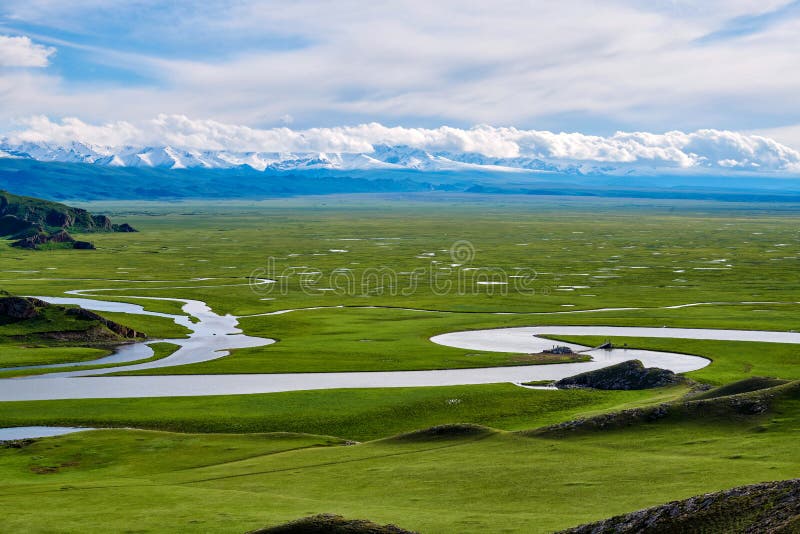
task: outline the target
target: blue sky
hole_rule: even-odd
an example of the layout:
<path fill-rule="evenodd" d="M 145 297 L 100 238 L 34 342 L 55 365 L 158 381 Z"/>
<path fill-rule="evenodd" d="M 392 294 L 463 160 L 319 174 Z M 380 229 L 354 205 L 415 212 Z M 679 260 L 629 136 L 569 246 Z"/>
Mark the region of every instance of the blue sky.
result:
<path fill-rule="evenodd" d="M 619 130 L 657 132 L 711 128 L 766 134 L 800 149 L 800 0 L 711 0 L 503 1 L 472 3 L 452 0 L 428 1 L 228 1 L 187 2 L 80 0 L 4 0 L 0 6 L 0 131 L 12 129 L 17 122 L 31 116 L 77 117 L 90 123 L 149 120 L 163 113 L 261 128 L 289 125 L 295 128 L 324 127 L 372 122 L 413 127 L 469 127 L 478 124 L 607 135 Z"/>

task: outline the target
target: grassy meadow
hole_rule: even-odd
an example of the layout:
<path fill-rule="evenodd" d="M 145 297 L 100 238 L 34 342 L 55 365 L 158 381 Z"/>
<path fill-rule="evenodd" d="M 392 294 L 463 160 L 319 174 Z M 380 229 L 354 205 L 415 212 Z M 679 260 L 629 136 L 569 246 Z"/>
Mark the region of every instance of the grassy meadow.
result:
<path fill-rule="evenodd" d="M 180 314 L 180 303 L 135 299 L 144 296 L 202 299 L 218 314 L 234 314 L 245 334 L 276 339 L 277 344 L 240 350 L 210 362 L 138 372 L 161 375 L 442 369 L 525 364 L 520 355 L 458 349 L 430 343 L 430 336 L 459 330 L 534 325 L 595 325 L 800 330 L 800 285 L 796 276 L 800 249 L 800 205 L 549 198 L 406 196 L 400 197 L 315 197 L 257 202 L 98 203 L 85 206 L 140 229 L 136 234 L 88 234 L 98 250 L 18 250 L 0 242 L 0 288 L 13 294 L 59 296 L 72 289 L 90 290 L 91 298 L 134 302 L 149 310 Z M 427 532 L 548 532 L 675 499 L 749 483 L 800 477 L 796 446 L 800 430 L 800 403 L 796 389 L 780 389 L 763 412 L 744 415 L 719 409 L 620 427 L 556 435 L 522 432 L 581 418 L 685 401 L 690 385 L 642 391 L 531 390 L 504 383 L 478 386 L 313 391 L 235 396 L 0 402 L 0 427 L 43 425 L 109 428 L 0 448 L 1 506 L 18 512 L 0 517 L 0 530 L 81 532 L 100 521 L 111 531 L 241 532 L 315 513 L 330 512 Z M 616 344 L 706 356 L 712 364 L 687 376 L 696 383 L 719 387 L 759 375 L 800 381 L 800 346 L 782 344 L 612 337 Z M 106 348 L 35 346 L 7 337 L 0 340 L 0 367 L 93 360 Z M 106 317 L 160 340 L 185 337 L 188 331 L 165 318 L 103 312 Z M 479 425 L 451 435 L 411 431 L 456 423 Z M 175 345 L 158 343 L 155 358 L 170 355 Z M 576 336 L 568 340 L 592 346 L 605 339 Z M 257 278 L 273 278 L 274 284 L 251 284 Z M 0 378 L 33 373 L 6 371 Z"/>

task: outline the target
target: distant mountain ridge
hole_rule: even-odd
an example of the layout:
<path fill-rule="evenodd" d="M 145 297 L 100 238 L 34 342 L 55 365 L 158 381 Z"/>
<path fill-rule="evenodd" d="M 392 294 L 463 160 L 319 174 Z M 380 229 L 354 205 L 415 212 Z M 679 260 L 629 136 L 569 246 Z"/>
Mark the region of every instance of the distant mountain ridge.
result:
<path fill-rule="evenodd" d="M 0 139 L 0 159 L 27 159 L 43 162 L 88 164 L 114 168 L 147 168 L 171 170 L 192 169 L 228 169 L 247 168 L 267 173 L 330 171 L 406 171 L 429 172 L 476 172 L 509 175 L 560 175 L 613 176 L 676 174 L 702 174 L 706 173 L 729 174 L 755 173 L 761 175 L 775 175 L 776 171 L 753 164 L 748 166 L 732 167 L 723 160 L 715 161 L 705 158 L 697 167 L 685 168 L 662 161 L 603 162 L 590 160 L 584 161 L 564 160 L 526 156 L 510 157 L 494 157 L 475 152 L 459 152 L 426 150 L 403 145 L 374 145 L 372 152 L 268 152 L 188 149 L 169 146 L 145 146 L 103 147 L 75 141 L 62 144 L 23 142 L 15 145 Z M 781 170 L 780 176 L 794 176 Z"/>
<path fill-rule="evenodd" d="M 374 151 L 361 153 L 335 152 L 238 152 L 234 151 L 182 149 L 169 146 L 121 147 L 99 147 L 75 141 L 63 144 L 25 142 L 15 145 L 0 141 L 0 157 L 32 159 L 43 162 L 82 163 L 113 167 L 176 169 L 204 168 L 209 169 L 227 169 L 246 166 L 259 171 L 288 171 L 317 169 L 340 170 L 375 170 L 406 169 L 422 171 L 448 171 L 481 170 L 497 172 L 580 172 L 581 167 L 571 164 L 556 165 L 537 158 L 526 157 L 510 158 L 496 158 L 468 152 L 429 151 L 406 146 L 375 145 Z M 604 168 L 584 166 L 584 170 L 601 170 Z"/>
<path fill-rule="evenodd" d="M 493 194 L 680 199 L 702 199 L 744 202 L 759 201 L 800 203 L 800 180 L 743 173 L 731 176 L 712 173 L 660 175 L 633 174 L 624 176 L 557 172 L 499 172 L 478 168 L 466 168 L 460 171 L 428 171 L 406 168 L 344 170 L 318 167 L 299 169 L 258 171 L 250 167 L 173 169 L 148 167 L 121 167 L 82 163 L 43 162 L 28 158 L 0 158 L 0 188 L 28 196 L 60 201 L 87 200 L 255 199 L 311 195 L 352 194 L 414 194 L 434 192 L 469 194 Z"/>
<path fill-rule="evenodd" d="M 179 150 L 167 146 L 111 149 L 73 142 L 62 145 L 29 142 L 12 145 L 0 139 L 0 188 L 31 196 L 56 200 L 221 199 L 250 199 L 291 196 L 366 193 L 416 193 L 432 191 L 463 193 L 731 200 L 740 201 L 800 202 L 800 179 L 786 172 L 722 169 L 714 166 L 693 168 L 647 166 L 642 162 L 626 164 L 558 162 L 532 157 L 498 158 L 467 152 L 430 151 L 406 146 L 375 145 L 370 153 L 322 152 L 291 152 L 281 153 Z"/>

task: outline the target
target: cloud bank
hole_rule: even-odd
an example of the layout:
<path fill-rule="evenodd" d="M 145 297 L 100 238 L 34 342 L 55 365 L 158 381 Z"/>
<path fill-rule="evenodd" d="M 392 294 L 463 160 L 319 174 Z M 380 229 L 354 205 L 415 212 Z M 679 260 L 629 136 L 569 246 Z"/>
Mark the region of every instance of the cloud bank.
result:
<path fill-rule="evenodd" d="M 800 12 L 786 0 L 673 0 L 669 1 L 501 0 L 490 2 L 391 0 L 366 3 L 361 0 L 208 0 L 204 2 L 143 0 L 3 0 L 0 4 L 0 26 L 8 35 L 28 35 L 34 42 L 59 48 L 58 54 L 50 56 L 22 37 L 12 43 L 30 51 L 28 57 L 15 51 L 13 63 L 42 67 L 49 58 L 50 68 L 6 69 L 0 76 L 0 131 L 6 131 L 13 120 L 30 115 L 75 116 L 96 123 L 146 120 L 162 112 L 263 127 L 283 126 L 290 115 L 295 128 L 365 123 L 470 126 L 474 124 L 507 124 L 542 130 L 588 132 L 607 135 L 615 131 L 694 131 L 700 128 L 759 131 L 784 127 L 783 139 L 800 149 L 800 134 L 788 128 L 800 124 L 800 75 L 796 52 L 800 46 Z"/>
<path fill-rule="evenodd" d="M 40 45 L 32 42 L 30 38 L 25 36 L 17 37 L 0 35 L 0 67 L 47 67 L 49 63 L 49 58 L 57 51 L 53 48 Z"/>
<path fill-rule="evenodd" d="M 478 154 L 499 161 L 528 158 L 558 163 L 679 168 L 713 168 L 785 173 L 800 173 L 800 152 L 766 137 L 729 131 L 706 129 L 689 132 L 672 131 L 664 133 L 624 132 L 603 136 L 482 125 L 467 129 L 444 126 L 433 128 L 390 127 L 375 123 L 325 128 L 298 129 L 282 128 L 260 129 L 208 120 L 196 120 L 180 115 L 160 115 L 153 119 L 136 122 L 119 121 L 96 125 L 74 118 L 53 121 L 43 115 L 27 119 L 4 139 L 5 145 L 18 146 L 31 143 L 68 148 L 77 142 L 101 153 L 132 147 L 171 147 L 179 150 L 242 153 L 305 153 L 324 152 L 370 154 L 379 146 L 402 146 L 434 153 L 459 154 Z"/>

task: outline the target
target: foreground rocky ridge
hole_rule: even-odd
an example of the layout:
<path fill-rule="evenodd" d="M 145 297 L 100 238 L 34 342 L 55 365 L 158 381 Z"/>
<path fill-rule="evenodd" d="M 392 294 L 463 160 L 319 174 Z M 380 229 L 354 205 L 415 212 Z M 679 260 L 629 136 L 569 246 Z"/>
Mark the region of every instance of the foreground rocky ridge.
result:
<path fill-rule="evenodd" d="M 749 485 L 718 492 L 705 494 L 677 501 L 565 530 L 563 534 L 603 534 L 610 533 L 621 534 L 645 532 L 654 534 L 665 533 L 703 533 L 707 534 L 750 533 L 767 533 L 786 534 L 800 532 L 800 479 L 790 480 Z"/>
<path fill-rule="evenodd" d="M 771 380 L 761 379 L 765 385 L 762 389 L 752 390 L 745 388 L 745 392 L 728 395 L 724 394 L 714 395 L 720 388 L 692 393 L 682 400 L 665 403 L 654 406 L 624 410 L 585 418 L 580 418 L 535 429 L 520 432 L 519 435 L 549 437 L 560 437 L 574 432 L 589 431 L 614 430 L 640 424 L 651 423 L 670 418 L 720 417 L 728 420 L 762 415 L 768 413 L 773 402 L 779 398 L 797 398 L 800 394 L 800 381 L 785 382 L 775 386 Z M 735 384 L 723 387 L 736 390 Z M 745 379 L 742 383 L 749 383 L 753 379 Z"/>

